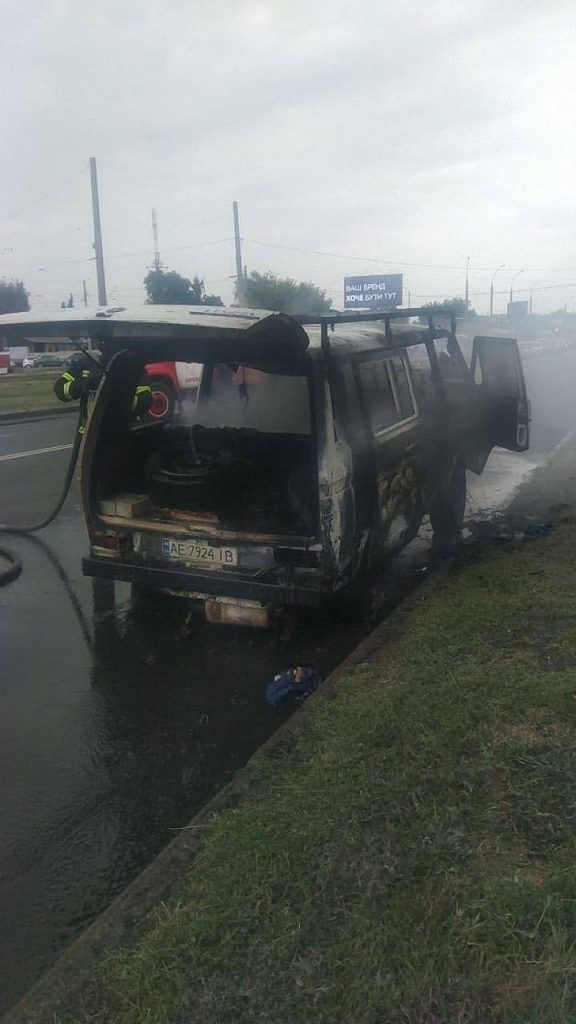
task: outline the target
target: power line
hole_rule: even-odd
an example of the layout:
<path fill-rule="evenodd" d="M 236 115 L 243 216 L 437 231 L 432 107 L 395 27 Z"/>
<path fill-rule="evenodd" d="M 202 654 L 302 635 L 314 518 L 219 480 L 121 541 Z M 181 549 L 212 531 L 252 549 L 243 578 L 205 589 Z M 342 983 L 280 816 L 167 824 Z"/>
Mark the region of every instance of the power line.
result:
<path fill-rule="evenodd" d="M 535 286 L 531 288 L 515 289 L 515 294 L 520 293 L 528 293 L 546 290 L 576 288 L 576 282 L 559 283 L 559 284 Z M 416 298 L 446 299 L 447 295 L 446 291 L 442 293 L 418 293 L 411 290 L 411 295 Z M 490 295 L 490 290 L 485 291 L 470 292 L 470 297 L 480 297 Z M 340 294 L 342 291 L 342 286 L 339 288 L 329 288 L 323 289 L 331 294 Z M 509 295 L 508 288 L 500 291 L 494 291 L 494 295 Z"/>
<path fill-rule="evenodd" d="M 189 245 L 175 248 L 164 249 L 163 252 L 173 253 L 186 251 L 198 248 L 208 247 L 231 242 L 233 239 L 230 237 L 222 239 Z M 106 257 L 107 260 L 114 259 L 118 259 L 144 255 L 149 255 L 149 248 L 148 250 L 138 251 L 127 253 L 114 254 Z"/>
<path fill-rule="evenodd" d="M 360 262 L 367 262 L 408 267 L 416 269 L 422 268 L 427 269 L 441 269 L 463 271 L 465 267 L 465 262 L 458 265 L 450 265 L 426 263 L 413 263 L 402 261 L 389 257 L 382 258 L 378 257 L 356 256 L 345 254 L 311 249 L 283 244 L 251 239 L 243 236 L 242 240 L 251 244 L 271 248 L 294 251 L 300 253 Z M 575 268 L 533 268 L 525 267 L 521 269 L 531 273 L 573 273 Z M 484 271 L 489 272 L 493 271 L 493 266 L 476 266 L 472 263 L 472 270 L 477 271 Z M 506 268 L 514 272 L 519 268 L 513 267 Z"/>
<path fill-rule="evenodd" d="M 275 243 L 256 240 L 243 237 L 243 241 L 264 247 L 294 251 L 300 253 L 354 261 L 391 264 L 413 268 L 420 268 L 462 270 L 464 265 L 446 265 L 419 263 L 412 263 L 400 261 L 390 258 L 381 258 L 358 256 L 354 256 L 338 253 L 317 250 Z M 493 269 L 491 268 L 475 268 L 478 269 Z"/>
<path fill-rule="evenodd" d="M 7 221 L 15 219 L 32 207 L 40 204 L 46 200 L 54 198 L 62 192 L 71 182 L 76 180 L 80 175 L 84 175 L 86 171 L 85 166 L 81 170 L 76 172 L 59 186 L 55 191 L 43 195 L 35 199 L 21 207 L 14 213 L 7 215 L 0 216 L 0 221 Z"/>
<path fill-rule="evenodd" d="M 465 270 L 465 265 L 421 263 L 414 263 L 388 258 L 349 255 L 251 239 L 243 237 L 242 241 L 259 246 L 351 261 L 400 266 L 416 269 L 431 269 L 461 271 Z M 94 262 L 95 257 L 84 257 L 73 259 L 44 261 L 40 258 L 34 261 L 11 263 L 12 268 L 42 265 L 47 266 L 68 265 Z M 190 251 L 194 249 L 215 246 L 232 242 L 232 236 L 220 239 L 165 249 L 164 252 L 175 253 Z M 149 249 L 112 254 L 106 257 L 106 261 L 124 259 L 149 255 Z M 555 268 L 521 268 L 530 273 L 567 273 L 573 270 Z M 494 267 L 475 266 L 473 270 L 490 272 Z M 508 270 L 515 272 L 516 268 L 509 266 Z M 517 289 L 517 291 L 527 291 L 531 289 L 527 289 Z M 562 287 L 562 285 L 554 285 L 548 287 Z M 475 292 L 476 295 L 487 293 Z M 573 287 L 570 283 L 567 287 Z M 419 293 L 422 297 L 425 293 Z"/>
<path fill-rule="evenodd" d="M 11 264 L 14 268 L 21 267 L 36 266 L 41 265 L 46 267 L 94 262 L 96 257 L 83 257 L 78 259 L 44 261 L 40 258 L 34 261 L 29 261 Z M 173 253 L 188 251 L 193 249 L 214 246 L 226 243 L 230 243 L 233 239 L 229 237 L 227 238 L 180 247 L 165 249 L 164 252 Z M 114 259 L 122 259 L 149 255 L 149 249 L 130 252 L 113 254 L 105 257 L 107 262 Z"/>

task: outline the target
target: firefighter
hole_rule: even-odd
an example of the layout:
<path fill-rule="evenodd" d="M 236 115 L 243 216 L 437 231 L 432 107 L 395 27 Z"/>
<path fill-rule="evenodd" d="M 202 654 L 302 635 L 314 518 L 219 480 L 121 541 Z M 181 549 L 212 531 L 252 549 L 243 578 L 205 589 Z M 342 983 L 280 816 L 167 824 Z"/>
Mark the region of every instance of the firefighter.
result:
<path fill-rule="evenodd" d="M 95 360 L 86 359 L 75 361 L 74 366 L 64 372 L 57 380 L 54 385 L 54 392 L 61 401 L 66 402 L 88 397 L 89 394 L 97 389 L 102 375 L 101 369 L 95 364 Z M 133 400 L 131 410 L 132 415 L 141 418 L 150 410 L 153 400 L 151 388 L 148 384 L 139 384 L 136 389 Z"/>

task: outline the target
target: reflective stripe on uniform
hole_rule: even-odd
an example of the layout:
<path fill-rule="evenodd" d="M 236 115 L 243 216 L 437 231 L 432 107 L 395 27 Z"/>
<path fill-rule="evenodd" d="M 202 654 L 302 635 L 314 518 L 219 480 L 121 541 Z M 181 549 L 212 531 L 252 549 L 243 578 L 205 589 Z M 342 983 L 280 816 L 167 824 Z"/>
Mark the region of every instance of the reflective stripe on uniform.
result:
<path fill-rule="evenodd" d="M 74 397 L 71 393 L 71 389 L 76 380 L 75 376 L 68 371 L 64 371 L 55 383 L 54 387 L 54 391 L 57 397 L 62 401 L 71 401 Z"/>
<path fill-rule="evenodd" d="M 139 385 L 136 389 L 132 404 L 132 412 L 136 411 L 138 404 L 139 399 L 144 395 L 148 395 L 152 398 L 152 391 L 149 385 Z"/>

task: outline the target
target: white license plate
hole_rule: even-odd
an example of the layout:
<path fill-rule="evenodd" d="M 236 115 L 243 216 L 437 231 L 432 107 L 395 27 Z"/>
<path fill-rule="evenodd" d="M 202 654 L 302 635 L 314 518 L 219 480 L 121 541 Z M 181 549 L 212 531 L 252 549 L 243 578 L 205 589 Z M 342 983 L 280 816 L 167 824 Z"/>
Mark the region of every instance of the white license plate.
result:
<path fill-rule="evenodd" d="M 166 557 L 179 559 L 188 562 L 192 562 L 205 565 L 222 566 L 236 566 L 238 562 L 238 552 L 236 548 L 228 547 L 217 547 L 201 542 L 180 541 L 164 537 L 162 541 L 162 554 Z"/>

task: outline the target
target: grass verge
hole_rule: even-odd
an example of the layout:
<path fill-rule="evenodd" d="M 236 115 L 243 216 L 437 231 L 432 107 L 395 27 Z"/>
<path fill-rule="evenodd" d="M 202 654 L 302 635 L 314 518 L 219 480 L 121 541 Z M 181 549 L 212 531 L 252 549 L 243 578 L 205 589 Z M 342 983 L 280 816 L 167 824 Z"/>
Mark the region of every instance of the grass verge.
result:
<path fill-rule="evenodd" d="M 53 388 L 54 382 L 62 374 L 62 370 L 22 370 L 0 377 L 0 413 L 7 412 L 23 412 L 60 407 L 62 403 L 54 395 Z"/>
<path fill-rule="evenodd" d="M 170 905 L 158 907 L 143 941 L 101 963 L 78 1005 L 62 1020 L 133 1024 L 192 1022 L 301 1024 L 558 1024 L 576 1020 L 576 829 L 576 642 L 575 525 L 565 520 L 549 536 L 448 574 L 439 589 L 417 600 L 408 630 L 339 685 L 335 700 L 319 699 L 307 709 L 306 728 L 292 749 L 257 759 L 253 768 L 262 781 L 261 798 L 213 818 L 203 852 Z"/>

